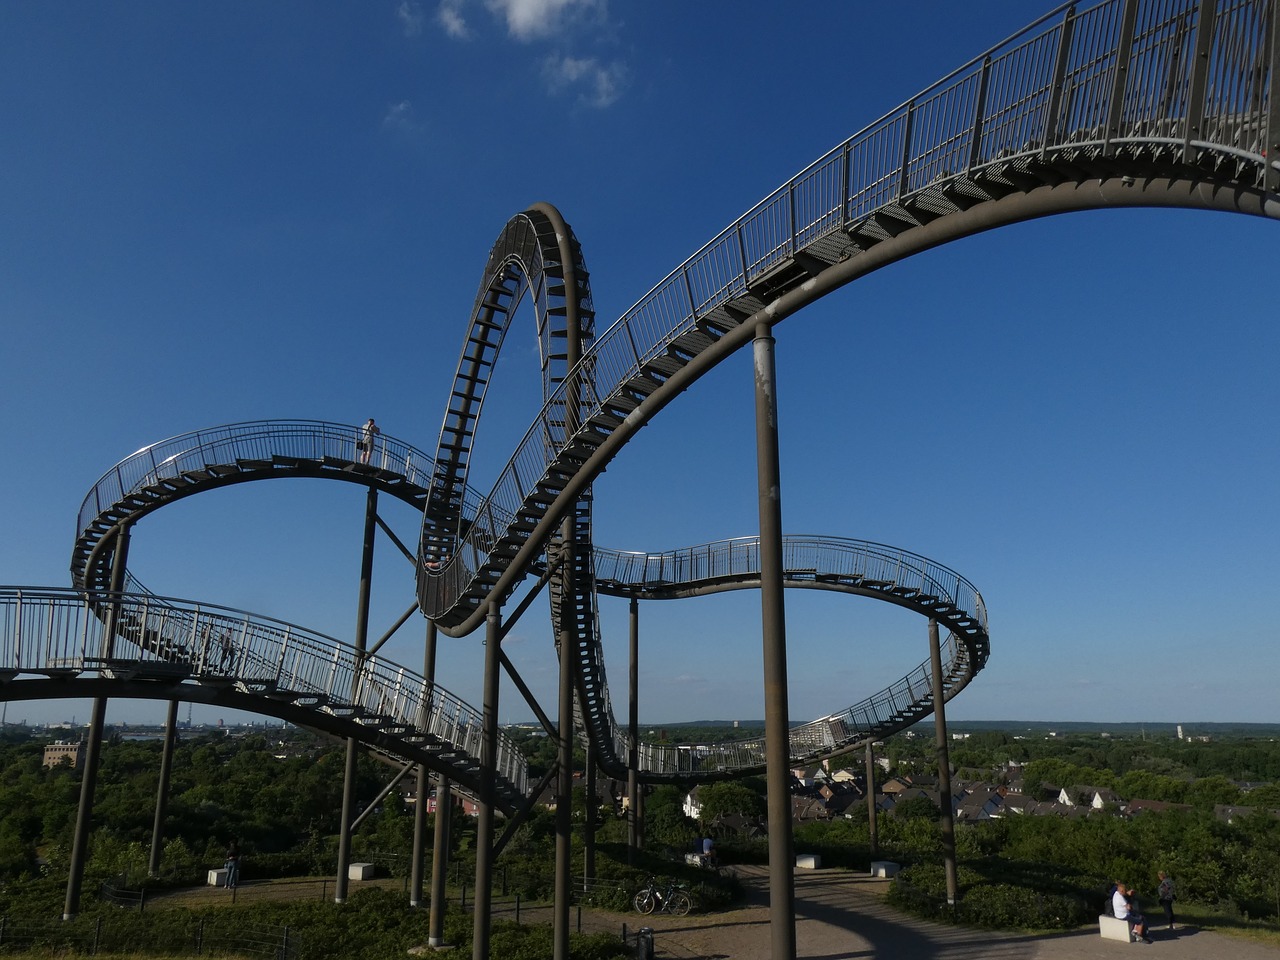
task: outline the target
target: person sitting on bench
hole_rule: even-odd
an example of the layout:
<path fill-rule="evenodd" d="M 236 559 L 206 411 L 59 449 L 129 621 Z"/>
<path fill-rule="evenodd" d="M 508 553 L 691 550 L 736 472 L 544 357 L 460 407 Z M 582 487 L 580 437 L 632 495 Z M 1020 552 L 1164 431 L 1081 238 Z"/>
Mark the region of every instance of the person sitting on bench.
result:
<path fill-rule="evenodd" d="M 1149 944 L 1153 942 L 1148 936 L 1145 918 L 1134 910 L 1131 900 L 1132 890 L 1121 882 L 1117 881 L 1115 891 L 1112 897 L 1112 908 L 1115 916 L 1126 921 L 1133 936 Z"/>

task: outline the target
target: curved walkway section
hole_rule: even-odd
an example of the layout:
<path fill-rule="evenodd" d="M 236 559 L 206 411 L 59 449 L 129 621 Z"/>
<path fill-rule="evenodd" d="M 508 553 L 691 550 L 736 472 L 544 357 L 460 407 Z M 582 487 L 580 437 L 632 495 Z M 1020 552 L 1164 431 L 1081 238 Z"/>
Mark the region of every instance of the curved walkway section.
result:
<path fill-rule="evenodd" d="M 0 685 L 5 699 L 94 696 L 85 687 L 94 679 L 110 681 L 109 695 L 220 702 L 251 699 L 230 704 L 322 729 L 433 768 L 473 791 L 479 791 L 482 712 L 404 668 L 303 628 L 239 611 L 147 595 L 113 594 L 91 603 L 76 591 L 0 586 Z M 499 734 L 497 773 L 499 806 L 511 812 L 528 791 L 525 761 L 512 740 Z"/>
<path fill-rule="evenodd" d="M 87 558 L 116 523 L 124 523 L 176 499 L 236 482 L 296 476 L 321 477 L 378 486 L 423 510 L 422 485 L 432 473 L 432 458 L 399 441 L 383 437 L 367 466 L 351 459 L 359 427 L 310 421 L 256 421 L 196 431 L 138 451 L 103 476 L 84 502 L 75 557 Z M 784 541 L 784 574 L 788 587 L 831 590 L 882 599 L 938 620 L 950 632 L 944 650 L 944 699 L 956 695 L 986 663 L 990 650 L 985 606 L 975 586 L 954 571 L 904 550 L 859 540 L 790 536 Z M 586 566 L 592 581 L 584 590 L 655 601 L 759 586 L 759 538 L 749 537 L 654 554 L 592 548 Z M 933 704 L 929 664 L 924 662 L 900 681 L 841 711 L 792 729 L 790 752 L 795 763 L 810 762 L 906 727 L 932 712 Z M 625 777 L 626 733 L 614 720 L 598 634 L 582 629 L 575 640 L 581 696 L 580 720 L 600 749 L 600 763 L 611 775 Z M 646 781 L 735 776 L 764 766 L 763 743 L 747 741 L 707 749 L 638 743 L 640 771 Z M 130 578 L 129 609 L 143 608 L 145 617 L 164 616 L 166 636 L 179 635 L 191 625 L 177 626 L 184 605 L 156 598 Z M 239 660 L 242 637 L 258 639 L 258 631 L 217 630 L 214 661 L 207 653 L 195 658 L 203 671 Z M 106 620 L 105 561 L 74 568 L 99 571 L 90 586 L 98 602 L 94 607 Z M 143 648 L 180 664 L 192 662 L 189 639 L 175 645 Z M 464 520 L 478 516 L 479 501 L 465 486 L 457 494 Z M 189 604 L 208 625 L 214 608 Z M 415 677 L 397 666 L 387 665 L 384 672 Z M 477 756 L 469 743 L 460 745 L 470 758 Z M 244 693 L 260 689 L 256 684 L 243 683 Z M 134 640 L 123 622 L 120 634 Z M 275 669 L 269 657 L 261 669 Z M 305 696 L 297 704 L 314 706 Z"/>
<path fill-rule="evenodd" d="M 165 504 L 202 491 L 245 481 L 283 477 L 320 477 L 343 480 L 375 487 L 422 510 L 431 481 L 434 462 L 428 455 L 397 439 L 380 434 L 366 464 L 356 446 L 362 428 L 323 421 L 249 421 L 190 432 L 143 448 L 113 467 L 94 484 L 80 507 L 71 576 L 75 586 L 105 590 L 110 582 L 104 547 L 110 544 L 112 532 Z"/>
<path fill-rule="evenodd" d="M 811 164 L 690 257 L 594 341 L 575 370 L 553 391 L 445 568 L 419 570 L 423 610 L 452 635 L 468 634 L 483 621 L 484 600 L 505 598 L 577 499 L 631 435 L 698 377 L 750 340 L 756 318 L 773 323 L 861 275 L 937 244 L 1030 217 L 1111 206 L 1163 205 L 1239 211 L 1280 218 L 1280 161 L 1266 158 L 1266 144 L 1280 138 L 1280 95 L 1275 92 L 1275 2 L 1179 3 L 1176 9 L 1112 0 L 1083 11 L 1067 4 L 945 78 Z M 578 430 L 564 430 L 564 411 L 579 413 Z"/>
<path fill-rule="evenodd" d="M 828 537 L 784 537 L 784 583 L 790 588 L 829 590 L 879 599 L 921 613 L 950 632 L 943 648 L 943 702 L 958 693 L 984 667 L 989 655 L 986 606 L 976 588 L 958 573 L 910 552 L 870 542 Z M 742 538 L 657 554 L 595 550 L 596 580 L 600 593 L 654 600 L 678 598 L 759 587 L 759 538 Z M 933 710 L 932 667 L 927 660 L 898 682 L 849 708 L 791 729 L 789 752 L 793 763 L 801 764 L 828 757 L 910 726 Z M 737 775 L 765 766 L 764 742 L 759 739 L 701 747 L 638 743 L 640 765 L 646 781 Z M 624 765 L 627 749 L 626 732 L 614 723 L 606 685 L 590 686 L 586 714 L 595 742 L 611 737 L 612 756 L 600 764 Z M 599 665 L 591 663 L 579 672 L 593 677 Z M 583 644 L 579 656 L 589 656 L 594 646 Z"/>

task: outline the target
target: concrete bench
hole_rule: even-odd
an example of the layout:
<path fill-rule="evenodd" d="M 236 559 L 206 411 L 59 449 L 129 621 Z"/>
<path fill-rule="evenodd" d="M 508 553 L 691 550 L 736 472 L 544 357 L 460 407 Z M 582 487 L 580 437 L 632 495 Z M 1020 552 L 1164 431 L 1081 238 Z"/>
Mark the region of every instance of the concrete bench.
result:
<path fill-rule="evenodd" d="M 348 870 L 348 880 L 362 881 L 374 879 L 374 864 L 361 862 L 349 863 Z"/>
<path fill-rule="evenodd" d="M 872 861 L 870 864 L 870 872 L 872 877 L 892 878 L 896 875 L 900 868 L 899 863 L 888 861 Z"/>
<path fill-rule="evenodd" d="M 804 869 L 818 869 L 821 865 L 821 860 L 820 855 L 814 854 L 796 854 L 796 867 Z"/>
<path fill-rule="evenodd" d="M 1098 919 L 1101 938 L 1119 940 L 1127 943 L 1131 941 L 1131 933 L 1128 921 L 1108 914 L 1101 914 Z"/>
<path fill-rule="evenodd" d="M 208 870 L 207 879 L 207 885 L 220 887 L 225 885 L 227 878 L 228 871 L 222 868 Z"/>

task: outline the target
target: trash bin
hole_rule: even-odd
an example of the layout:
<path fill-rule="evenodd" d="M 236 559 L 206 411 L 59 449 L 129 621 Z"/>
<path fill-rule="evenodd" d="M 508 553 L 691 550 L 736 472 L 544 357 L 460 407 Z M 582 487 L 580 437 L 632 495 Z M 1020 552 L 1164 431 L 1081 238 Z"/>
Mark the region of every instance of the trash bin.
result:
<path fill-rule="evenodd" d="M 653 929 L 648 927 L 641 927 L 637 932 L 635 938 L 635 960 L 653 960 L 654 956 Z"/>

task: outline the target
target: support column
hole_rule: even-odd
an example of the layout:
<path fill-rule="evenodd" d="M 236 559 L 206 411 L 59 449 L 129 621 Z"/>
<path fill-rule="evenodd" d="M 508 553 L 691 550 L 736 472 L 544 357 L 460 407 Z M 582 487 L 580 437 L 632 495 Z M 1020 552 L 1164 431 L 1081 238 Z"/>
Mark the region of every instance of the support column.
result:
<path fill-rule="evenodd" d="M 149 876 L 154 877 L 159 874 L 162 849 L 163 823 L 166 811 L 171 773 L 173 751 L 176 738 L 176 729 L 179 701 L 175 699 L 169 701 L 162 755 L 148 870 Z"/>
<path fill-rule="evenodd" d="M 421 906 L 423 898 L 423 886 L 426 837 L 426 815 L 428 803 L 429 775 L 425 765 L 419 764 L 417 770 L 417 781 L 415 799 L 410 895 L 410 906 L 416 908 Z M 419 725 L 424 727 L 428 724 L 432 706 L 437 636 L 438 631 L 434 621 L 427 621 L 423 676 L 427 683 Z"/>
<path fill-rule="evenodd" d="M 480 800 L 477 827 L 474 904 L 473 909 L 473 960 L 489 960 L 495 813 L 500 665 L 501 617 L 499 603 L 491 600 L 487 616 L 482 728 Z"/>
<path fill-rule="evenodd" d="M 352 692 L 353 701 L 358 695 L 361 687 L 364 652 L 367 648 L 369 610 L 377 516 L 377 489 L 370 487 L 367 496 L 355 639 L 356 661 Z M 348 737 L 344 771 L 343 796 L 338 849 L 337 875 L 335 879 L 334 903 L 344 903 L 348 894 L 351 836 L 356 800 L 354 796 L 358 749 L 357 740 Z"/>
<path fill-rule="evenodd" d="M 78 913 L 81 890 L 87 854 L 93 804 L 105 725 L 107 698 L 99 696 L 94 701 L 82 772 L 81 791 L 74 831 L 63 917 L 64 921 L 74 919 Z M 114 653 L 114 643 L 120 606 L 118 595 L 124 586 L 130 537 L 130 527 L 120 527 L 115 536 L 110 586 L 113 596 L 107 611 L 102 643 L 102 656 L 109 659 Z"/>
<path fill-rule="evenodd" d="M 869 829 L 869 845 L 870 859 L 875 860 L 878 855 L 878 814 L 876 802 L 876 782 L 874 757 L 872 741 L 868 740 L 866 747 L 866 775 L 867 805 Z"/>
<path fill-rule="evenodd" d="M 957 873 L 953 811 L 947 730 L 946 725 L 938 622 L 931 618 L 928 626 L 931 656 L 933 697 L 937 751 L 939 794 L 941 810 L 941 829 L 948 905 L 955 906 L 957 894 Z"/>
<path fill-rule="evenodd" d="M 569 946 L 572 869 L 571 854 L 572 838 L 571 804 L 573 764 L 573 654 L 571 633 L 562 629 L 559 638 L 560 670 L 558 700 L 558 766 L 555 815 L 556 835 L 553 923 L 553 960 L 569 960 Z"/>
<path fill-rule="evenodd" d="M 628 755 L 628 864 L 633 865 L 639 844 L 638 795 L 639 790 L 638 775 L 638 599 L 634 597 L 630 601 L 630 623 L 629 640 L 630 662 L 629 676 Z"/>
<path fill-rule="evenodd" d="M 769 843 L 771 960 L 794 960 L 796 953 L 793 826 L 790 786 L 789 713 L 783 577 L 782 527 L 774 340 L 769 323 L 759 323 L 753 343 L 760 535 L 760 555 L 765 711 L 767 810 Z"/>
<path fill-rule="evenodd" d="M 451 842 L 450 836 L 452 812 L 451 783 L 447 776 L 438 776 L 436 790 L 434 838 L 432 866 L 430 909 L 428 932 L 428 946 L 439 947 L 444 945 L 443 928 L 446 905 L 446 889 L 447 871 Z"/>
<path fill-rule="evenodd" d="M 585 787 L 584 858 L 584 894 L 596 878 L 595 861 L 595 821 L 597 806 L 595 745 L 589 737 L 584 748 L 586 752 L 584 782 Z"/>

